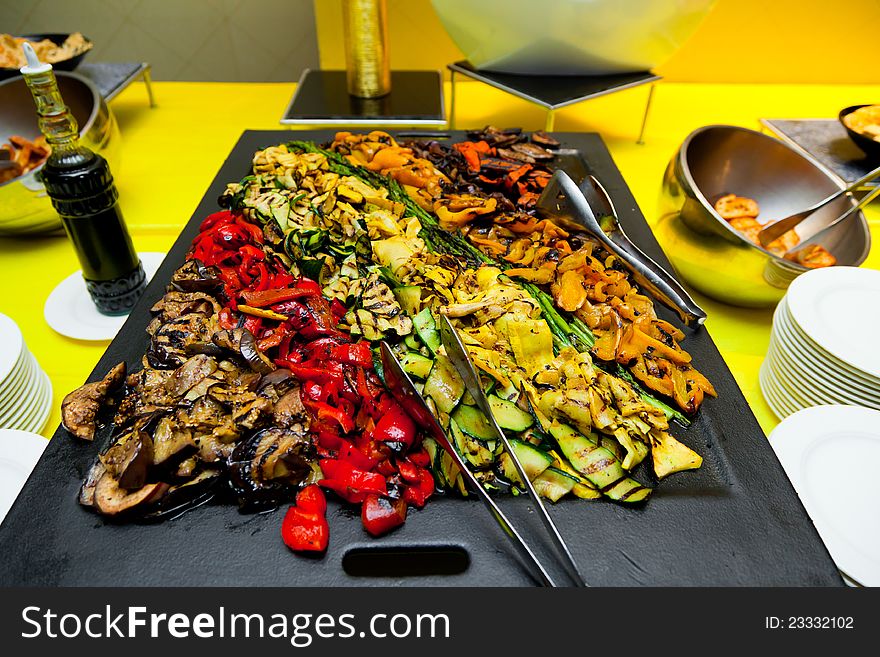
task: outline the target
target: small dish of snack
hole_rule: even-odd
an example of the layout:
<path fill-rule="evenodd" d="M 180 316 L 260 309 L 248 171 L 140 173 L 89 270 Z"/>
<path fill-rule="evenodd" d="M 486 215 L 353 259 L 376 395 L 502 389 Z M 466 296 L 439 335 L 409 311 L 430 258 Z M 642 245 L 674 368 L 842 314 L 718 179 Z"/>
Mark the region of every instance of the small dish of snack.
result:
<path fill-rule="evenodd" d="M 880 157 L 880 103 L 871 105 L 857 105 L 843 109 L 839 114 L 839 120 L 854 143 L 867 155 L 873 157 Z"/>
<path fill-rule="evenodd" d="M 92 42 L 80 32 L 69 34 L 59 34 L 53 33 L 18 36 L 7 34 L 0 34 L 0 79 L 18 75 L 20 68 L 26 64 L 21 46 L 25 41 L 30 42 L 41 62 L 52 64 L 56 70 L 73 71 L 93 46 Z"/>

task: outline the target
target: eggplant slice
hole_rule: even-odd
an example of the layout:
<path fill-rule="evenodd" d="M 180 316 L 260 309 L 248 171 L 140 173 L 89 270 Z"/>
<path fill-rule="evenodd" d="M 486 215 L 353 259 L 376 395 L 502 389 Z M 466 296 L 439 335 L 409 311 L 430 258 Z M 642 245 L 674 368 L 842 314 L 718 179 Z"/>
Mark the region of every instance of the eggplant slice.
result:
<path fill-rule="evenodd" d="M 242 508 L 257 508 L 273 506 L 291 499 L 297 491 L 313 472 L 311 464 L 314 460 L 314 447 L 306 434 L 273 427 L 259 432 L 237 445 L 228 463 L 230 481 Z"/>
<path fill-rule="evenodd" d="M 97 427 L 96 416 L 110 394 L 119 388 L 125 380 L 126 374 L 126 362 L 121 362 L 112 368 L 100 381 L 86 384 L 82 386 L 65 396 L 61 406 L 62 416 L 62 424 L 66 430 L 75 436 L 91 442 L 94 438 Z"/>
<path fill-rule="evenodd" d="M 88 473 L 79 492 L 79 502 L 103 515 L 157 519 L 180 513 L 213 497 L 222 481 L 230 483 L 242 506 L 259 508 L 291 500 L 306 480 L 317 480 L 314 449 L 308 434 L 308 418 L 300 398 L 298 383 L 289 370 L 278 370 L 257 348 L 253 333 L 241 327 L 224 331 L 218 324 L 219 302 L 210 293 L 223 291 L 218 269 L 190 260 L 175 273 L 164 297 L 151 308 L 154 315 L 148 329 L 151 339 L 141 370 L 126 377 L 125 363 L 118 364 L 102 381 L 87 384 L 66 397 L 63 407 L 64 424 L 72 434 L 92 441 L 97 427 L 96 415 L 110 393 L 125 384 L 126 389 L 114 416 L 115 428 L 107 446 Z"/>

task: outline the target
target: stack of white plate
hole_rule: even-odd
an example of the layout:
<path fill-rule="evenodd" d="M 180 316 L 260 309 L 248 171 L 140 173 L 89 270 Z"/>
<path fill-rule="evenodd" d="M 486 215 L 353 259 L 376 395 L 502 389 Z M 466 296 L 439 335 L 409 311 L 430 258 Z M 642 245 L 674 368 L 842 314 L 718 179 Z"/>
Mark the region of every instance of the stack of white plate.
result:
<path fill-rule="evenodd" d="M 769 349 L 760 371 L 760 385 L 765 398 L 776 415 L 782 419 L 801 409 L 820 405 L 839 404 L 859 406 L 880 410 L 880 277 L 880 271 L 850 267 L 830 267 L 807 272 L 795 280 L 775 311 Z"/>
<path fill-rule="evenodd" d="M 52 387 L 49 379 L 27 348 L 21 332 L 15 322 L 5 315 L 0 314 L 0 429 L 15 429 L 28 432 L 39 433 L 45 425 L 50 413 L 52 401 Z"/>

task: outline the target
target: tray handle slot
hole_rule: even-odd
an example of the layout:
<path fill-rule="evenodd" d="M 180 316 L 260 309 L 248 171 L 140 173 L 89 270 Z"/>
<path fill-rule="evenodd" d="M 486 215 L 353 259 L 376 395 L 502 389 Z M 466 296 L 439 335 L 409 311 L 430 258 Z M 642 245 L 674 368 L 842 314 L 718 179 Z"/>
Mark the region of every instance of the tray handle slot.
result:
<path fill-rule="evenodd" d="M 423 545 L 417 546 L 374 547 L 359 547 L 348 550 L 343 557 L 342 565 L 345 572 L 354 577 L 385 578 L 440 576 L 456 575 L 465 572 L 470 567 L 470 556 L 462 546 Z"/>

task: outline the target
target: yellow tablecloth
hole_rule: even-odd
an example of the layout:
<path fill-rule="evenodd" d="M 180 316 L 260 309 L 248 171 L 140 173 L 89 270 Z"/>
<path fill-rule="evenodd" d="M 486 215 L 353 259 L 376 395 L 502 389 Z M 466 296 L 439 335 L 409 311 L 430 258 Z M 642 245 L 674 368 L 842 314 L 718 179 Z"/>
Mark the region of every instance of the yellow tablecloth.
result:
<path fill-rule="evenodd" d="M 250 84 L 154 82 L 158 108 L 150 109 L 142 83 L 133 84 L 110 103 L 121 127 L 121 163 L 115 170 L 123 210 L 138 251 L 165 251 L 170 247 L 241 132 L 246 129 L 279 129 L 278 121 L 294 90 L 295 84 Z M 660 181 L 667 161 L 690 131 L 705 124 L 724 123 L 756 128 L 760 117 L 834 117 L 840 108 L 880 98 L 880 86 L 659 84 L 655 92 L 644 145 L 635 144 L 648 88 L 636 88 L 560 110 L 556 119 L 556 131 L 596 131 L 601 133 L 648 220 L 654 219 Z M 55 407 L 43 433 L 50 437 L 60 420 L 59 405 L 65 393 L 82 383 L 108 344 L 70 340 L 53 332 L 43 320 L 43 303 L 56 284 L 78 268 L 74 253 L 64 237 L 24 239 L 0 238 L 0 310 L 19 323 L 28 345 L 53 382 Z M 768 346 L 772 312 L 735 308 L 697 297 L 710 316 L 706 324 L 765 431 L 769 432 L 777 421 L 763 399 L 758 386 L 758 369 Z M 458 82 L 457 126 L 472 127 L 490 124 L 536 129 L 544 125 L 544 113 L 540 108 L 475 82 Z M 867 211 L 874 239 L 880 238 L 880 207 L 874 206 Z M 865 266 L 880 268 L 878 249 L 874 249 Z"/>

